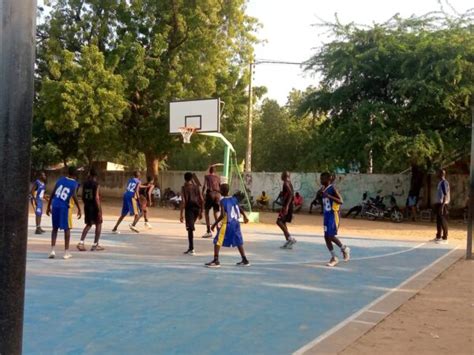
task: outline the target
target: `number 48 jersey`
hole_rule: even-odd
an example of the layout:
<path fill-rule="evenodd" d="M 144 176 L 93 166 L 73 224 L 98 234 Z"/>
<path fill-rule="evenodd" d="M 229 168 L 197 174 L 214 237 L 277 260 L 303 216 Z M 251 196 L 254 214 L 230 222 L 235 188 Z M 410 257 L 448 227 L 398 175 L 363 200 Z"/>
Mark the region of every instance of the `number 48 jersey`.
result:
<path fill-rule="evenodd" d="M 67 208 L 72 207 L 73 201 L 71 201 L 71 198 L 74 194 L 78 186 L 78 184 L 76 180 L 66 177 L 61 177 L 57 182 L 53 193 L 52 208 Z"/>

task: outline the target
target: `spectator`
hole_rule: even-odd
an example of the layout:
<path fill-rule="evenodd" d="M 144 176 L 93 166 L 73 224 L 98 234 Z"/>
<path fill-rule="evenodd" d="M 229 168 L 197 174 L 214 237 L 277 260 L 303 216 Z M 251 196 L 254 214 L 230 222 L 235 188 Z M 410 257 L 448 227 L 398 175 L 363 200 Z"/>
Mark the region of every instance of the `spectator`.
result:
<path fill-rule="evenodd" d="M 294 212 L 296 213 L 300 211 L 303 205 L 304 201 L 303 197 L 298 193 L 300 192 L 296 192 L 295 195 L 293 203 L 294 203 Z"/>
<path fill-rule="evenodd" d="M 410 190 L 407 199 L 406 204 L 407 216 L 409 212 L 411 215 L 412 221 L 416 221 L 417 212 L 417 208 L 419 197 L 414 191 L 415 190 Z"/>
<path fill-rule="evenodd" d="M 174 208 L 176 210 L 180 208 L 180 203 L 181 205 L 182 198 L 180 193 L 177 193 L 177 194 L 169 199 L 169 200 L 171 204 Z"/>
<path fill-rule="evenodd" d="M 152 193 L 154 202 L 154 204 L 152 205 L 156 206 L 158 205 L 161 198 L 161 191 L 159 187 L 160 186 L 155 186 Z"/>
<path fill-rule="evenodd" d="M 269 202 L 269 198 L 265 191 L 262 191 L 262 194 L 257 198 L 256 203 L 257 201 L 257 206 L 261 208 L 268 208 Z"/>
<path fill-rule="evenodd" d="M 446 174 L 445 170 L 439 170 L 437 175 L 440 180 L 438 184 L 437 191 L 435 208 L 437 228 L 437 232 L 436 237 L 434 240 L 436 243 L 447 244 L 448 234 L 448 222 L 447 218 L 448 214 L 448 207 L 450 200 L 450 189 L 448 181 L 446 179 Z"/>

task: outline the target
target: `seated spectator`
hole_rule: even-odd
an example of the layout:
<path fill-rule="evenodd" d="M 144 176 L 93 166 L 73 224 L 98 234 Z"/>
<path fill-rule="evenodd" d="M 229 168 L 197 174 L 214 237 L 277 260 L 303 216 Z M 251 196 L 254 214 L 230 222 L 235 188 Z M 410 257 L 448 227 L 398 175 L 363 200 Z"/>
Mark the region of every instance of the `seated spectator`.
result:
<path fill-rule="evenodd" d="M 177 193 L 177 194 L 169 199 L 169 200 L 171 204 L 174 208 L 176 210 L 180 208 L 180 203 L 181 205 L 182 198 L 180 193 Z"/>
<path fill-rule="evenodd" d="M 257 206 L 261 208 L 267 208 L 269 204 L 269 198 L 265 191 L 262 191 L 262 194 L 257 198 L 256 203 L 257 201 Z"/>
<path fill-rule="evenodd" d="M 277 198 L 277 199 L 273 201 L 272 206 L 272 211 L 276 211 L 279 210 L 283 203 L 283 196 L 281 191 L 280 193 Z M 275 205 L 281 206 L 276 208 L 275 208 Z"/>
<path fill-rule="evenodd" d="M 294 212 L 296 213 L 300 211 L 303 205 L 304 201 L 303 197 L 298 193 L 300 192 L 296 192 L 295 194 L 293 204 L 294 202 Z"/>

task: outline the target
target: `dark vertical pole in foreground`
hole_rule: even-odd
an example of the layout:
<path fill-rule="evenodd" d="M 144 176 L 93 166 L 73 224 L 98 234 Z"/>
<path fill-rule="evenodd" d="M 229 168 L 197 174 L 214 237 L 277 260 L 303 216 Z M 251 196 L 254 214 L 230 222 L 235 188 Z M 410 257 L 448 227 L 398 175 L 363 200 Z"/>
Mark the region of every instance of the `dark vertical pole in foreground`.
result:
<path fill-rule="evenodd" d="M 467 242 L 466 255 L 466 259 L 472 259 L 472 244 L 473 230 L 474 208 L 474 102 L 472 107 L 471 105 L 472 124 L 471 122 L 471 148 L 470 171 L 470 189 L 469 202 L 468 221 Z"/>
<path fill-rule="evenodd" d="M 34 58 L 35 52 L 35 30 L 36 0 L 0 0 L 0 354 L 20 354 L 22 350 L 23 317 L 28 213 L 28 198 L 30 167 L 31 126 L 32 120 Z"/>

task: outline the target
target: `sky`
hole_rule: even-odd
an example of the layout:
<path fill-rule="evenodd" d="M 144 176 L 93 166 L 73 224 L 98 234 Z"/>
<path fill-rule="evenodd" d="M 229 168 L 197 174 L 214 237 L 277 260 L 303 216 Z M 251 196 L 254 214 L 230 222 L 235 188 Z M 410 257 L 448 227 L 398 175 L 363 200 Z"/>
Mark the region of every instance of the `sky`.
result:
<path fill-rule="evenodd" d="M 403 17 L 408 17 L 413 14 L 422 15 L 431 11 L 439 10 L 440 6 L 437 0 L 399 0 L 395 1 L 377 0 L 332 0 L 328 1 L 314 0 L 248 0 L 247 13 L 252 16 L 257 18 L 263 26 L 257 34 L 259 38 L 265 40 L 265 43 L 259 44 L 255 50 L 256 59 L 269 59 L 294 62 L 303 62 L 309 59 L 315 51 L 328 37 L 323 34 L 324 30 L 312 25 L 323 21 L 332 21 L 336 12 L 342 23 L 354 22 L 360 24 L 383 23 L 398 12 Z M 268 90 L 267 97 L 276 100 L 281 104 L 286 104 L 288 93 L 294 88 L 302 90 L 311 85 L 317 85 L 317 78 L 303 71 L 300 66 L 288 65 L 260 64 L 255 67 L 253 85 L 260 86 L 266 86 Z M 470 0 L 450 0 L 449 3 L 459 12 L 464 12 L 468 9 L 474 7 L 474 3 Z M 446 0 L 441 0 L 447 13 L 452 13 Z"/>

